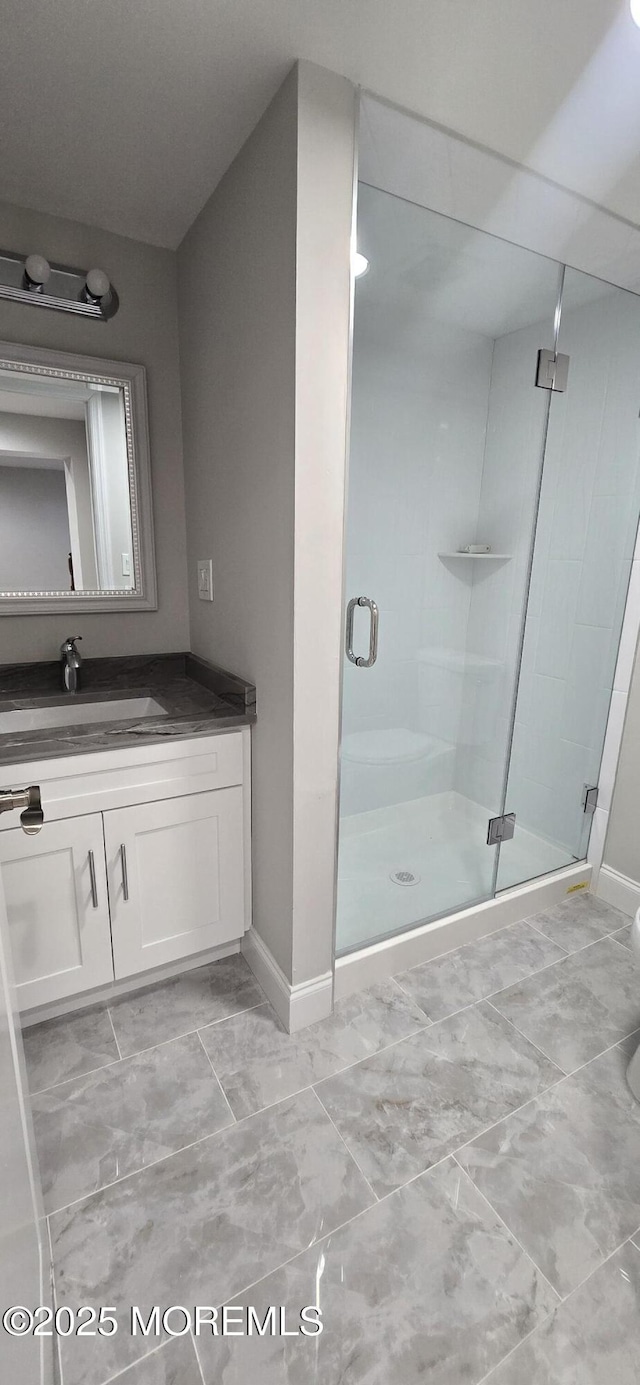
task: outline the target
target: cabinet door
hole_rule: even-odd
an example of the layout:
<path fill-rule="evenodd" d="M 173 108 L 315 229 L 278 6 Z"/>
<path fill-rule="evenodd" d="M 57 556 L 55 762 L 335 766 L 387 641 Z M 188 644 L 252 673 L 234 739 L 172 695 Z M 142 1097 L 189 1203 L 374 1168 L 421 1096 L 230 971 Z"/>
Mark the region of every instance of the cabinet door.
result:
<path fill-rule="evenodd" d="M 20 828 L 0 833 L 0 865 L 6 898 L 10 938 L 18 1000 L 21 1010 L 51 1002 L 114 980 L 101 814 L 92 815 L 45 823 L 37 836 L 26 836 Z"/>
<path fill-rule="evenodd" d="M 106 812 L 104 816 L 115 974 L 119 978 L 143 971 L 240 937 L 245 930 L 244 907 L 243 796 L 240 786 Z"/>

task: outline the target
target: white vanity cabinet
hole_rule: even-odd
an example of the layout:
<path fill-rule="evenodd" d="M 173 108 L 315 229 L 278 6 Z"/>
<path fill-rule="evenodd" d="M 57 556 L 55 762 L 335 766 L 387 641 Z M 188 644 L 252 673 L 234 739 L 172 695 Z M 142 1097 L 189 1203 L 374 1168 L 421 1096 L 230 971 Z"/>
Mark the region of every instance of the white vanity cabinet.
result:
<path fill-rule="evenodd" d="M 243 728 L 201 738 L 128 748 L 14 766 L 0 771 L 5 784 L 39 783 L 46 822 L 38 835 L 28 836 L 0 816 L 0 865 L 6 896 L 20 1009 L 24 1011 L 102 987 L 239 940 L 250 924 L 250 728 Z"/>
<path fill-rule="evenodd" d="M 104 823 L 115 975 L 118 979 L 236 939 L 244 933 L 243 794 L 240 787 L 229 788 L 126 808 L 105 814 Z"/>
<path fill-rule="evenodd" d="M 102 818 L 99 813 L 46 823 L 36 837 L 26 836 L 20 828 L 0 833 L 0 865 L 7 905 L 15 979 L 21 1008 L 35 1006 L 104 984 L 113 979 L 109 910 L 104 854 Z"/>

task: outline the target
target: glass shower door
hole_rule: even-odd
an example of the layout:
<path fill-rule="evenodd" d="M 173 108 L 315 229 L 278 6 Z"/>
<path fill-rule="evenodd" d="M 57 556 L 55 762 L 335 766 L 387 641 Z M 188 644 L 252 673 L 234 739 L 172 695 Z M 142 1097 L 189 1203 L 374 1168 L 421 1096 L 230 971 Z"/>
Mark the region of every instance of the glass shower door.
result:
<path fill-rule="evenodd" d="M 501 847 L 497 884 L 499 890 L 585 857 L 593 818 L 585 808 L 586 789 L 597 786 L 610 705 L 619 724 L 624 710 L 624 692 L 614 690 L 614 678 L 640 509 L 640 297 L 567 267 L 562 296 L 557 350 L 570 358 L 565 390 L 551 393 L 545 462 L 542 480 L 505 805 L 517 814 L 515 838 Z"/>
<path fill-rule="evenodd" d="M 368 186 L 359 187 L 358 245 L 371 267 L 356 284 L 346 556 L 345 603 L 352 603 L 343 676 L 337 948 L 340 953 L 493 896 L 497 849 L 487 845 L 488 820 L 501 813 L 530 558 L 550 395 L 534 386 L 537 349 L 552 341 L 561 268 L 554 262 Z M 377 649 L 372 646 L 372 602 L 378 609 Z"/>

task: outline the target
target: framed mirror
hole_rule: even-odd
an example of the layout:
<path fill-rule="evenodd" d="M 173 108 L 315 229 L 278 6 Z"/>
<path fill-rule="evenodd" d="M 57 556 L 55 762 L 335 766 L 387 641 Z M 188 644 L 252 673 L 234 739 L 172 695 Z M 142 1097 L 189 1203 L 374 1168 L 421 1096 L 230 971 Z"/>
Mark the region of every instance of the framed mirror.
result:
<path fill-rule="evenodd" d="M 145 367 L 0 342 L 0 614 L 52 613 L 84 609 L 102 611 L 155 609 L 157 605 L 152 516 Z"/>

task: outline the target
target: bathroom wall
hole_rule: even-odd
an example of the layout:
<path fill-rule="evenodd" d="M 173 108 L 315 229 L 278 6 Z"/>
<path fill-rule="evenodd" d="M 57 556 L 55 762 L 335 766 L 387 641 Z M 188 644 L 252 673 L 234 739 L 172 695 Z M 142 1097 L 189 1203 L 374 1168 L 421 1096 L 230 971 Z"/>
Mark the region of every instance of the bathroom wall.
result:
<path fill-rule="evenodd" d="M 629 899 L 614 897 L 610 901 L 631 912 L 640 907 L 640 840 L 638 798 L 640 779 L 640 659 L 636 656 L 628 701 L 626 717 L 610 811 L 608 829 L 604 849 L 604 875 L 608 869 L 624 876 L 636 888 L 626 892 Z M 640 587 L 640 560 L 634 562 L 636 592 Z"/>
<path fill-rule="evenodd" d="M 185 470 L 192 650 L 254 681 L 258 689 L 258 719 L 253 738 L 254 772 L 253 808 L 254 920 L 282 968 L 290 974 L 292 942 L 293 766 L 293 599 L 295 392 L 295 275 L 297 127 L 297 80 L 292 73 L 182 242 L 178 255 Z M 197 560 L 213 557 L 214 602 L 198 601 Z"/>
<path fill-rule="evenodd" d="M 96 558 L 93 531 L 93 519 L 85 424 L 82 420 L 19 415 L 1 411 L 0 416 L 0 451 L 31 452 L 34 457 L 52 457 L 69 460 L 75 499 L 77 551 L 80 555 L 82 583 L 75 583 L 89 588 L 97 586 Z M 24 588 L 49 589 L 54 585 L 51 581 L 40 582 L 26 572 L 24 580 L 13 585 Z M 41 522 L 34 527 L 32 511 L 30 518 L 27 552 L 33 549 L 45 526 Z M 68 571 L 64 570 L 62 587 L 67 588 Z M 0 589 L 10 589 L 10 582 L 0 581 Z"/>
<path fill-rule="evenodd" d="M 189 641 L 185 555 L 186 551 L 177 323 L 176 254 L 67 220 L 49 216 L 0 202 L 0 245 L 16 252 L 38 251 L 49 259 L 86 268 L 100 266 L 112 277 L 120 296 L 120 312 L 107 323 L 2 301 L 0 305 L 0 336 L 1 340 L 143 364 L 147 371 L 150 426 L 152 483 L 159 607 L 155 612 L 88 614 L 72 617 L 83 636 L 83 653 L 94 656 L 187 649 Z M 0 617 L 0 662 L 56 658 L 63 638 L 69 633 L 70 616 L 60 615 Z"/>
<path fill-rule="evenodd" d="M 4 465 L 0 466 L 0 588 L 23 590 L 33 583 L 44 589 L 54 586 L 67 591 L 70 585 L 68 554 L 71 548 L 64 471 L 60 469 Z M 36 507 L 42 519 L 38 543 L 33 543 L 33 514 Z"/>
<path fill-rule="evenodd" d="M 253 845 L 254 927 L 290 983 L 325 974 L 331 968 L 341 600 L 341 550 L 332 540 L 342 525 L 349 315 L 349 258 L 355 113 L 353 88 L 341 79 L 302 62 L 291 73 L 191 229 L 179 249 L 180 322 L 192 649 L 253 679 L 258 688 L 258 719 L 254 737 Z M 213 558 L 214 602 L 200 602 L 197 591 L 197 559 Z"/>

